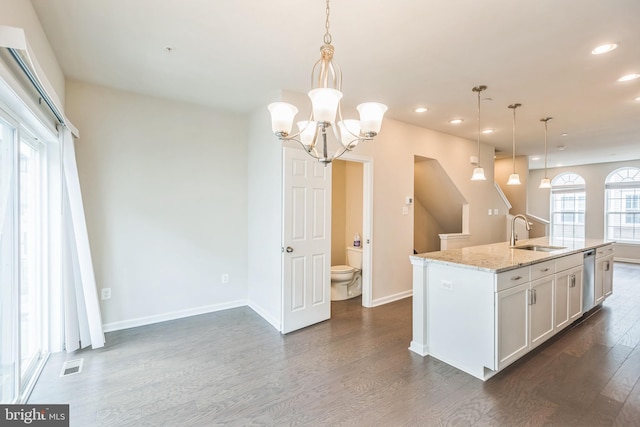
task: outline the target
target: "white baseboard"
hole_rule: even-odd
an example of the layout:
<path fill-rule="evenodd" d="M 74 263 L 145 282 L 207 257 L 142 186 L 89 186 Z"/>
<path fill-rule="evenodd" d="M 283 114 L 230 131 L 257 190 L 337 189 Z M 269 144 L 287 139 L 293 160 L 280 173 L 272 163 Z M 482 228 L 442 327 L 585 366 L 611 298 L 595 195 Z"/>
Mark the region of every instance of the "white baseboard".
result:
<path fill-rule="evenodd" d="M 640 260 L 639 259 L 627 258 L 623 258 L 615 257 L 614 255 L 614 261 L 618 262 L 629 263 L 640 264 Z"/>
<path fill-rule="evenodd" d="M 410 350 L 417 354 L 421 356 L 425 356 L 429 355 L 428 348 L 426 345 L 424 345 L 411 341 L 409 349 Z"/>
<path fill-rule="evenodd" d="M 410 297 L 412 296 L 412 290 L 409 290 L 392 295 L 376 299 L 372 301 L 371 307 L 375 307 Z"/>
<path fill-rule="evenodd" d="M 103 324 L 103 332 L 110 332 L 158 323 L 166 321 L 179 319 L 192 316 L 214 312 L 238 307 L 247 306 L 247 300 L 239 300 L 229 302 L 200 307 L 179 311 L 144 317 L 128 320 Z"/>
<path fill-rule="evenodd" d="M 281 331 L 281 322 L 277 319 L 272 316 L 264 309 L 260 306 L 249 300 L 248 305 L 249 307 L 270 324 L 278 331 Z"/>

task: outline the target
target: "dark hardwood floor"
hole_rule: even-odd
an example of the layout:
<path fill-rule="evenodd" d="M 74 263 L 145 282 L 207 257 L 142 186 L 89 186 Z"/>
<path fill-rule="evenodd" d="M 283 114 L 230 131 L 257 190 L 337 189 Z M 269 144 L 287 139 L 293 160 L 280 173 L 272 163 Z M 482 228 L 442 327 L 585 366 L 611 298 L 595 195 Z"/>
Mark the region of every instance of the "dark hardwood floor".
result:
<path fill-rule="evenodd" d="M 411 298 L 371 309 L 362 309 L 360 299 L 332 303 L 332 320 L 283 336 L 247 307 L 106 334 L 108 343 L 104 349 L 52 355 L 31 397 L 30 403 L 70 403 L 71 426 L 154 426 L 277 425 L 432 426 L 443 425 L 476 426 L 640 426 L 640 265 L 616 263 L 614 273 L 614 294 L 603 304 L 602 308 L 484 383 L 431 357 L 421 357 L 407 350 L 411 337 Z M 84 357 L 84 369 L 80 374 L 59 378 L 62 362 Z"/>

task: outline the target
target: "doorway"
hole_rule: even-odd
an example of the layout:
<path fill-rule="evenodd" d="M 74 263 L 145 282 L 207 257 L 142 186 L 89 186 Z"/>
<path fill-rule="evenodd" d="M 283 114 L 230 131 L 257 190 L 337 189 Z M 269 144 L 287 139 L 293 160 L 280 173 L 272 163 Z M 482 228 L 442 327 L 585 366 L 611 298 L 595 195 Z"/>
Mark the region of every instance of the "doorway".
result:
<path fill-rule="evenodd" d="M 372 238 L 372 160 L 368 157 L 353 155 L 348 153 L 332 163 L 332 196 L 331 265 L 347 265 L 346 249 L 354 246 L 357 233 L 360 240 L 360 246 L 362 250 L 362 270 L 361 274 L 362 296 L 362 306 L 367 307 L 372 307 L 372 266 L 371 262 Z"/>

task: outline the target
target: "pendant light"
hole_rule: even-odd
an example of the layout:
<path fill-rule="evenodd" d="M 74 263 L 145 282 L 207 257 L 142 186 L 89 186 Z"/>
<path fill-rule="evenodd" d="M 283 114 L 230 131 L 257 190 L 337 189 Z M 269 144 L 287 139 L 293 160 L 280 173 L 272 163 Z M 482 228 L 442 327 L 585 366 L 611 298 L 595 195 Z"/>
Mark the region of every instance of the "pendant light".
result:
<path fill-rule="evenodd" d="M 477 129 L 477 162 L 472 174 L 471 181 L 482 181 L 486 180 L 483 169 L 480 163 L 480 133 L 481 135 L 480 126 L 480 93 L 488 88 L 486 85 L 481 85 L 473 88 L 472 91 L 477 93 L 477 110 L 478 114 Z"/>
<path fill-rule="evenodd" d="M 544 148 L 544 177 L 541 179 L 539 187 L 541 189 L 550 189 L 551 187 L 550 179 L 547 176 L 547 141 L 548 131 L 547 124 L 548 126 L 548 121 L 552 119 L 551 117 L 541 118 L 540 121 L 544 122 L 545 131 Z"/>
<path fill-rule="evenodd" d="M 522 105 L 518 102 L 507 107 L 513 110 L 513 140 L 512 147 L 513 171 L 508 180 L 507 185 L 519 185 L 521 184 L 519 176 L 516 172 L 515 165 L 516 138 L 516 109 Z"/>

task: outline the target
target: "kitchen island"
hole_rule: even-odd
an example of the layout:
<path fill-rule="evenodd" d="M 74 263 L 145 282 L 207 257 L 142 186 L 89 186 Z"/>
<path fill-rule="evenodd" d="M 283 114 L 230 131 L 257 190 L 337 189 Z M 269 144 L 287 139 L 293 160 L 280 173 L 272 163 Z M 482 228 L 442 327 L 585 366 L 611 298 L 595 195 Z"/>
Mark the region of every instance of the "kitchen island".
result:
<path fill-rule="evenodd" d="M 413 338 L 409 349 L 423 356 L 430 355 L 483 380 L 488 379 L 578 319 L 594 305 L 600 304 L 612 291 L 613 244 L 602 240 L 566 241 L 550 241 L 547 237 L 519 241 L 513 249 L 507 242 L 414 255 L 410 257 L 413 267 Z M 585 269 L 584 264 L 588 258 L 593 267 Z M 584 283 L 590 285 L 583 287 L 583 272 L 587 272 Z"/>

